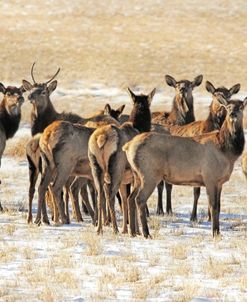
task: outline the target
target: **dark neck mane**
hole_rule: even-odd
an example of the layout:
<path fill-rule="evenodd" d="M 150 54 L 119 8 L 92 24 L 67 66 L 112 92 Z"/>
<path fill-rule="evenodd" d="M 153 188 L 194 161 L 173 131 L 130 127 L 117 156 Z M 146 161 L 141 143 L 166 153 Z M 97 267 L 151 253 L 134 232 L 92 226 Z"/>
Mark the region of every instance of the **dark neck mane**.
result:
<path fill-rule="evenodd" d="M 227 126 L 227 121 L 225 120 L 220 130 L 219 135 L 220 147 L 222 152 L 233 161 L 236 161 L 237 159 L 242 153 L 244 149 L 245 140 L 243 128 L 239 127 L 237 128 L 235 133 L 231 134 Z"/>
<path fill-rule="evenodd" d="M 32 135 L 34 135 L 41 132 L 50 124 L 57 119 L 57 116 L 58 114 L 51 103 L 50 104 L 40 115 L 39 112 L 37 117 L 33 111 L 31 113 L 31 131 Z"/>
<path fill-rule="evenodd" d="M 7 139 L 12 138 L 16 132 L 18 130 L 21 118 L 21 113 L 17 115 L 9 115 L 4 106 L 3 102 L 1 102 L 0 107 L 0 125 L 3 130 L 4 130 Z"/>
<path fill-rule="evenodd" d="M 133 108 L 129 118 L 129 121 L 133 123 L 133 127 L 137 129 L 140 132 L 146 132 L 150 131 L 151 127 L 151 115 L 150 108 L 147 106 L 145 106 L 135 105 L 134 108 Z"/>
<path fill-rule="evenodd" d="M 194 111 L 193 104 L 193 97 L 190 101 L 190 105 L 189 106 L 187 101 L 186 101 L 189 111 L 184 115 L 181 113 L 177 105 L 177 99 L 176 101 L 177 96 L 175 96 L 173 102 L 172 109 L 168 116 L 167 120 L 168 124 L 181 126 L 192 122 L 195 121 Z"/>

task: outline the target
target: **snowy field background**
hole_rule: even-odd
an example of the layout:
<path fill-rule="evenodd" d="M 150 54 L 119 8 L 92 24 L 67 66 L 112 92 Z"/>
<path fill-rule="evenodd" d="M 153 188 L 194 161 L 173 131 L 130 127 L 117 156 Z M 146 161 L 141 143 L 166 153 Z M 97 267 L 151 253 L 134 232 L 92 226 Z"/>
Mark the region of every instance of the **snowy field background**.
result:
<path fill-rule="evenodd" d="M 199 201 L 199 223 L 191 223 L 189 219 L 192 206 L 192 188 L 174 186 L 172 195 L 174 215 L 161 217 L 155 215 L 157 192 L 153 194 L 148 202 L 151 213 L 149 224 L 153 239 L 131 238 L 127 235 L 113 235 L 111 228 L 105 227 L 103 236 L 97 236 L 89 218 L 84 215 L 84 222 L 80 224 L 73 221 L 69 226 L 38 226 L 26 224 L 28 193 L 28 169 L 23 150 L 30 133 L 30 105 L 27 101 L 23 106 L 23 116 L 21 126 L 14 139 L 8 142 L 0 172 L 0 199 L 6 211 L 0 214 L 0 301 L 170 301 L 174 302 L 247 301 L 247 185 L 241 169 L 240 158 L 236 163 L 230 181 L 224 185 L 222 195 L 222 207 L 220 220 L 221 236 L 214 241 L 211 236 L 211 225 L 207 221 L 207 200 L 204 188 Z M 156 86 L 157 91 L 152 104 L 152 110 L 169 110 L 174 91 L 164 83 L 164 74 L 171 74 L 177 79 L 187 78 L 191 80 L 200 73 L 204 75 L 203 85 L 195 89 L 194 98 L 197 119 L 206 118 L 211 97 L 205 90 L 205 81 L 210 80 L 215 86 L 224 85 L 228 88 L 239 82 L 241 86 L 241 92 L 237 97 L 243 99 L 247 94 L 246 69 L 246 25 L 247 5 L 245 1 L 211 1 L 203 2 L 194 0 L 182 1 L 103 1 L 99 3 L 95 1 L 34 1 L 19 0 L 0 2 L 1 29 L 0 47 L 1 83 L 20 85 L 23 78 L 30 80 L 30 68 L 33 61 L 37 61 L 35 73 L 38 82 L 48 79 L 60 65 L 61 71 L 58 77 L 58 87 L 51 98 L 58 111 L 74 111 L 84 116 L 103 108 L 108 101 L 114 108 L 126 103 L 126 113 L 131 110 L 131 101 L 125 89 L 129 86 L 135 91 L 148 93 Z M 117 206 L 117 214 L 121 225 L 121 214 Z M 37 194 L 33 208 L 36 212 Z"/>

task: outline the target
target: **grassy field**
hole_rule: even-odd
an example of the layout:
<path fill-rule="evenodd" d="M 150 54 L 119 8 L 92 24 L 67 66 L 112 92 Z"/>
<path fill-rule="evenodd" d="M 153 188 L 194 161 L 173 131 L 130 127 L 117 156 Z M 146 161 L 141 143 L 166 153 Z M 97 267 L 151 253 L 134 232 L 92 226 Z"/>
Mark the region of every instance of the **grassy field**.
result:
<path fill-rule="evenodd" d="M 95 301 L 210 302 L 216 301 L 233 302 L 245 302 L 247 298 L 247 254 L 246 250 L 247 228 L 247 185 L 238 159 L 229 182 L 224 185 L 222 195 L 221 223 L 222 236 L 212 241 L 210 225 L 207 221 L 207 197 L 204 189 L 200 198 L 198 223 L 191 223 L 189 219 L 192 203 L 192 189 L 188 187 L 173 187 L 173 199 L 174 216 L 156 217 L 155 212 L 157 195 L 153 194 L 149 201 L 151 215 L 149 223 L 153 240 L 145 240 L 141 237 L 131 238 L 126 235 L 113 235 L 110 228 L 105 227 L 103 236 L 96 236 L 95 230 L 87 216 L 81 225 L 74 222 L 68 226 L 41 226 L 27 225 L 26 216 L 28 189 L 28 168 L 25 156 L 25 145 L 30 136 L 30 105 L 27 101 L 23 106 L 23 113 L 21 127 L 14 139 L 8 142 L 0 171 L 1 175 L 0 199 L 7 212 L 0 215 L 0 301 L 12 302 L 17 301 L 72 301 L 76 302 Z M 247 67 L 246 53 L 247 49 L 247 2 L 243 0 L 229 1 L 169 0 L 165 1 L 155 0 L 139 1 L 135 0 L 73 1 L 58 0 L 42 1 L 11 0 L 0 2 L 0 47 L 1 83 L 21 85 L 21 79 L 31 80 L 30 71 L 32 63 L 36 60 L 35 77 L 38 83 L 47 80 L 61 67 L 61 71 L 57 78 L 59 86 L 51 98 L 58 111 L 69 110 L 86 115 L 103 108 L 106 102 L 110 102 L 114 108 L 126 103 L 127 111 L 131 109 L 131 102 L 125 88 L 129 86 L 136 90 L 147 92 L 158 87 L 151 110 L 169 109 L 174 91 L 164 83 L 164 75 L 169 74 L 178 79 L 186 78 L 191 80 L 200 73 L 204 75 L 203 85 L 195 89 L 195 106 L 197 119 L 207 116 L 210 95 L 205 91 L 205 80 L 209 80 L 216 86 L 224 85 L 228 88 L 241 82 L 240 100 L 247 95 L 246 71 Z M 117 207 L 118 221 L 121 225 L 121 213 Z"/>
<path fill-rule="evenodd" d="M 246 55 L 247 43 L 245 39 L 247 32 L 246 20 L 247 8 L 247 3 L 242 0 L 233 1 L 221 0 L 216 2 L 212 0 L 204 1 L 189 0 L 185 1 L 176 0 L 118 1 L 107 0 L 99 2 L 78 0 L 72 1 L 45 1 L 41 2 L 20 0 L 10 1 L 0 3 L 1 13 L 1 53 L 0 57 L 1 71 L 1 81 L 18 82 L 23 78 L 30 78 L 29 71 L 33 61 L 37 61 L 37 80 L 41 81 L 51 75 L 60 66 L 62 71 L 59 77 L 62 86 L 71 86 L 76 81 L 81 81 L 86 83 L 97 82 L 124 87 L 128 85 L 145 85 L 145 87 L 162 86 L 164 74 L 171 74 L 178 78 L 192 78 L 199 74 L 203 74 L 205 78 L 214 82 L 218 85 L 230 85 L 238 80 L 242 85 L 243 90 L 247 92 L 246 75 Z"/>

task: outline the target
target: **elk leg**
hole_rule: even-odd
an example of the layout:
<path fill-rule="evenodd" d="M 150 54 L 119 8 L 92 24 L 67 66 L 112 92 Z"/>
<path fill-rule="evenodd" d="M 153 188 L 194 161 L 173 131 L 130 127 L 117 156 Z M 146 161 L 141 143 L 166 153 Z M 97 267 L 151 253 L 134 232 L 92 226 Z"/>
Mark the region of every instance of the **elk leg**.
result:
<path fill-rule="evenodd" d="M 122 212 L 123 214 L 122 201 L 122 196 L 120 192 L 117 192 L 116 196 L 119 204 L 120 209 Z"/>
<path fill-rule="evenodd" d="M 103 204 L 103 189 L 102 185 L 103 181 L 103 175 L 102 170 L 97 161 L 95 156 L 89 153 L 89 157 L 92 169 L 92 173 L 97 194 L 97 220 L 98 218 L 97 224 L 98 222 L 97 229 L 97 233 L 100 234 L 103 232 L 102 225 L 102 214 L 103 208 L 102 210 Z"/>
<path fill-rule="evenodd" d="M 49 225 L 50 224 L 47 212 L 46 202 L 44 201 L 42 205 L 42 222 Z"/>
<path fill-rule="evenodd" d="M 132 237 L 136 236 L 136 211 L 135 198 L 138 193 L 139 189 L 139 186 L 134 186 L 134 187 L 132 191 L 127 200 L 129 216 L 130 235 Z"/>
<path fill-rule="evenodd" d="M 70 190 L 66 185 L 64 189 L 65 193 L 65 201 L 64 199 L 65 205 L 65 214 L 67 217 L 68 221 L 70 221 L 69 205 L 69 190 Z M 61 199 L 63 199 L 63 192 L 61 192 Z"/>
<path fill-rule="evenodd" d="M 35 165 L 29 156 L 27 156 L 28 163 L 29 169 L 29 201 L 27 222 L 32 224 L 32 202 L 34 197 L 35 191 L 35 186 L 38 178 L 39 170 Z"/>
<path fill-rule="evenodd" d="M 168 182 L 165 182 L 166 192 L 166 199 L 167 197 L 166 204 L 166 213 L 168 214 L 172 214 L 171 196 L 172 189 L 172 185 L 167 183 Z"/>
<path fill-rule="evenodd" d="M 193 221 L 197 221 L 197 208 L 198 200 L 200 196 L 200 187 L 194 187 L 193 189 L 194 195 L 194 199 L 193 208 L 190 220 Z"/>
<path fill-rule="evenodd" d="M 89 214 L 89 211 L 86 205 L 86 204 L 90 204 L 89 201 L 89 199 L 87 189 L 87 182 L 86 182 L 82 184 L 80 190 L 80 194 L 82 201 L 82 208 L 83 212 L 87 215 Z"/>
<path fill-rule="evenodd" d="M 220 233 L 219 228 L 219 207 L 221 188 L 220 190 L 215 186 L 210 186 L 210 188 L 207 188 L 206 187 L 209 200 L 209 206 L 211 215 L 212 223 L 212 231 L 213 237 L 217 236 Z"/>
<path fill-rule="evenodd" d="M 95 219 L 95 213 L 90 203 L 88 195 L 87 188 L 89 181 L 85 181 L 87 182 L 81 187 L 80 194 L 82 199 L 82 203 L 85 209 L 87 209 L 88 210 L 84 212 L 86 213 L 87 212 L 91 216 L 93 224 L 94 226 L 96 222 Z M 93 194 L 95 195 L 95 189 L 94 189 L 92 184 L 89 184 L 92 186 L 93 190 Z"/>
<path fill-rule="evenodd" d="M 164 185 L 164 181 L 162 180 L 158 185 L 157 187 L 158 191 L 158 198 L 157 209 L 156 214 L 159 215 L 164 215 L 163 206 L 163 195 Z"/>
<path fill-rule="evenodd" d="M 112 185 L 113 184 L 104 184 L 104 190 L 106 201 L 106 203 L 108 207 L 110 214 L 111 221 L 112 223 L 113 231 L 115 234 L 118 233 L 118 229 L 115 212 L 115 196 L 116 194 L 114 190 L 113 192 Z"/>
<path fill-rule="evenodd" d="M 83 220 L 79 205 L 79 192 L 81 187 L 81 183 L 80 178 L 76 178 L 74 182 L 72 184 L 70 188 L 71 198 L 72 203 L 75 215 L 77 222 L 82 222 Z"/>
<path fill-rule="evenodd" d="M 46 166 L 44 171 L 42 174 L 41 181 L 38 190 L 38 207 L 35 222 L 35 224 L 41 225 L 41 215 L 43 204 L 44 202 L 45 204 L 45 197 L 46 191 L 50 182 L 52 178 L 52 175 L 50 170 L 48 166 Z"/>
<path fill-rule="evenodd" d="M 93 181 L 89 180 L 91 181 L 88 181 L 87 183 L 91 197 L 94 210 L 97 208 L 96 205 L 97 195 L 96 197 L 96 192 Z"/>
<path fill-rule="evenodd" d="M 136 203 L 138 210 L 139 215 L 142 226 L 143 236 L 146 238 L 150 237 L 149 229 L 148 227 L 146 213 L 146 203 L 148 199 L 154 190 L 156 186 L 156 184 L 154 180 L 148 179 L 147 183 L 146 181 L 144 182 L 148 184 L 148 185 L 144 187 L 141 188 L 136 197 Z"/>
<path fill-rule="evenodd" d="M 123 218 L 123 222 L 122 233 L 124 234 L 128 232 L 127 224 L 128 216 L 127 199 L 127 190 L 126 185 L 120 185 L 120 191 L 122 208 Z"/>

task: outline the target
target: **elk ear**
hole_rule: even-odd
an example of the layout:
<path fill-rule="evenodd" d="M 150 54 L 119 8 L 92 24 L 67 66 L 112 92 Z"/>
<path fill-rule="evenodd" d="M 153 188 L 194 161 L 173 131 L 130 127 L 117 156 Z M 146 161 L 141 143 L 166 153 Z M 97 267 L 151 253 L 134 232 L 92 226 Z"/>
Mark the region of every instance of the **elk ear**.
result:
<path fill-rule="evenodd" d="M 19 89 L 21 92 L 22 93 L 26 92 L 25 88 L 22 86 L 20 86 Z"/>
<path fill-rule="evenodd" d="M 118 115 L 118 117 L 120 117 L 125 107 L 125 105 L 123 105 L 119 107 L 116 111 Z"/>
<path fill-rule="evenodd" d="M 104 115 L 110 115 L 111 111 L 111 108 L 109 104 L 106 104 L 104 108 Z"/>
<path fill-rule="evenodd" d="M 148 100 L 149 106 L 150 106 L 154 95 L 156 91 L 156 88 L 154 88 L 148 96 Z"/>
<path fill-rule="evenodd" d="M 0 93 L 1 91 L 4 95 L 6 91 L 6 90 L 5 86 L 1 83 L 0 84 Z"/>
<path fill-rule="evenodd" d="M 245 106 L 247 106 L 247 96 L 243 101 L 243 108 L 244 110 Z"/>
<path fill-rule="evenodd" d="M 53 81 L 49 84 L 48 89 L 49 95 L 56 89 L 57 85 L 57 81 L 55 80 Z"/>
<path fill-rule="evenodd" d="M 203 75 L 198 75 L 200 76 L 195 77 L 193 82 L 192 83 L 193 88 L 200 85 L 201 84 L 203 79 Z"/>
<path fill-rule="evenodd" d="M 211 82 L 207 81 L 206 82 L 206 89 L 209 93 L 213 94 L 215 92 L 215 88 Z"/>
<path fill-rule="evenodd" d="M 28 91 L 32 89 L 33 87 L 33 85 L 29 82 L 25 80 L 22 81 L 22 87 L 26 90 L 24 91 Z"/>
<path fill-rule="evenodd" d="M 229 91 L 232 97 L 233 94 L 237 94 L 239 91 L 241 86 L 239 83 L 231 87 Z"/>
<path fill-rule="evenodd" d="M 130 88 L 128 87 L 127 89 L 133 101 L 135 102 L 136 95 L 132 92 Z"/>
<path fill-rule="evenodd" d="M 177 83 L 177 82 L 173 77 L 169 75 L 165 75 L 165 79 L 167 84 L 170 86 L 175 88 Z"/>

